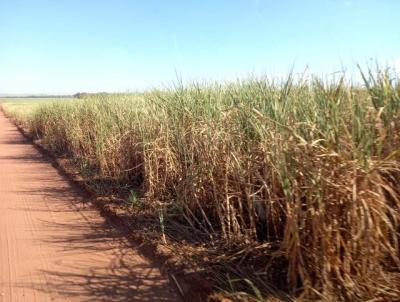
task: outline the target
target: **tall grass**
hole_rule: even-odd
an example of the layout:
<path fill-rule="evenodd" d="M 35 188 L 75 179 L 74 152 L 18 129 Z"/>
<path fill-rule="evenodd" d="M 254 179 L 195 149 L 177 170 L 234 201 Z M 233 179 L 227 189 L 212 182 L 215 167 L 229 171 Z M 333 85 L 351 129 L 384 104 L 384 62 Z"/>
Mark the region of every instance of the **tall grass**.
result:
<path fill-rule="evenodd" d="M 237 270 L 230 270 L 239 278 L 246 275 L 246 280 L 265 293 L 271 290 L 272 272 L 282 269 L 287 290 L 301 299 L 363 301 L 374 298 L 395 299 L 400 296 L 399 274 L 400 138 L 400 84 L 388 70 L 364 73 L 365 86 L 353 85 L 344 79 L 325 81 L 315 77 L 310 80 L 288 78 L 285 82 L 253 79 L 226 85 L 181 85 L 169 91 L 152 91 L 144 94 L 90 95 L 80 100 L 42 105 L 30 115 L 29 128 L 57 153 L 71 156 L 83 167 L 88 167 L 97 178 L 109 179 L 118 185 L 135 184 L 164 211 L 175 214 L 170 219 L 190 230 L 192 236 L 214 250 L 215 259 L 208 262 L 210 266 L 221 266 L 223 261 L 234 263 Z M 245 271 L 253 273 L 240 275 Z"/>
<path fill-rule="evenodd" d="M 21 125 L 28 126 L 25 122 L 29 119 L 31 115 L 35 110 L 37 108 L 42 105 L 52 103 L 56 101 L 69 101 L 73 98 L 64 97 L 54 98 L 50 97 L 36 98 L 29 97 L 19 98 L 12 98 L 0 98 L 0 102 L 2 106 L 7 112 L 7 113 L 15 118 Z"/>

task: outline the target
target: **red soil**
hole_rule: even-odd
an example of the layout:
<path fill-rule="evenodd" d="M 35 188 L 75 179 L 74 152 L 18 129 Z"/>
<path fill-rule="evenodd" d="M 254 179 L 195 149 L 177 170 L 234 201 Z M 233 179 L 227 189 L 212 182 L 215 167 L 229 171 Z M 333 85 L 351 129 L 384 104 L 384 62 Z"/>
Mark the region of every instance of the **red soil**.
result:
<path fill-rule="evenodd" d="M 111 227 L 89 203 L 84 203 L 84 199 L 39 153 L 0 112 L 0 302 L 6 302 L 30 301 L 28 302 L 66 301 L 177 301 L 177 296 L 171 288 L 167 279 L 160 275 L 159 269 L 145 258 L 116 230 Z"/>

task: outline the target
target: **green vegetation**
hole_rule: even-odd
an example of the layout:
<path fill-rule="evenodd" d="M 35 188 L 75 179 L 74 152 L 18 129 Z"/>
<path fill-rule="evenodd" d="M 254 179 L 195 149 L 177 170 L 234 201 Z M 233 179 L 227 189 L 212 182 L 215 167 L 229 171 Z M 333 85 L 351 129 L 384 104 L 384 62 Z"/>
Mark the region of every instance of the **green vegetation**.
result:
<path fill-rule="evenodd" d="M 398 78 L 393 78 L 388 70 L 364 74 L 365 86 L 354 86 L 342 79 L 325 82 L 317 77 L 308 80 L 288 78 L 284 83 L 262 79 L 252 79 L 227 85 L 181 85 L 169 91 L 153 91 L 142 94 L 83 95 L 82 99 L 40 104 L 24 116 L 24 125 L 55 153 L 70 156 L 94 177 L 104 179 L 121 188 L 139 187 L 141 193 L 155 208 L 168 238 L 168 232 L 187 232 L 194 245 L 201 245 L 201 256 L 204 267 L 215 272 L 218 285 L 233 291 L 245 290 L 259 297 L 273 293 L 285 292 L 300 299 L 363 301 L 379 297 L 388 300 L 398 298 L 400 294 L 399 278 L 400 136 L 400 87 Z M 19 118 L 19 108 L 7 104 L 5 110 Z M 138 197 L 131 192 L 130 204 L 137 204 Z"/>
<path fill-rule="evenodd" d="M 27 119 L 36 109 L 42 105 L 51 103 L 56 102 L 72 100 L 71 98 L 0 98 L 0 102 L 7 112 L 7 113 L 11 115 L 15 118 L 20 122 L 24 123 Z"/>

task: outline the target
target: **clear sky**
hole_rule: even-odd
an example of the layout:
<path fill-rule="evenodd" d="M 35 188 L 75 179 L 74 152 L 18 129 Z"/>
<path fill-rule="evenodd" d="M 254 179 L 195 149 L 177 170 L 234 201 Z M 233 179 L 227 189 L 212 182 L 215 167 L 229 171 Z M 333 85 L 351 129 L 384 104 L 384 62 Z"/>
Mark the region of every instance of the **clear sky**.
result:
<path fill-rule="evenodd" d="M 400 29 L 399 22 L 400 0 L 230 0 L 152 0 L 0 0 L 0 93 L 54 93 L 63 94 L 81 91 L 123 91 L 149 88 L 172 83 L 179 75 L 185 80 L 207 79 L 218 80 L 232 79 L 250 74 L 266 74 L 278 76 L 288 72 L 293 63 L 299 70 L 308 66 L 311 71 L 325 74 L 366 62 L 372 58 L 384 63 L 400 65 Z"/>

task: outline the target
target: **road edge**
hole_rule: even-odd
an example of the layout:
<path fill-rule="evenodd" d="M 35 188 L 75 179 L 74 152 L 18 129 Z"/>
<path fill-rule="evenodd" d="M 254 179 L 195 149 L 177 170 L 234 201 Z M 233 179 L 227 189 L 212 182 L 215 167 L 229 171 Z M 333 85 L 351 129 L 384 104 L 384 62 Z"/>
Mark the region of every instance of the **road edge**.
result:
<path fill-rule="evenodd" d="M 161 274 L 168 278 L 171 284 L 183 301 L 196 302 L 207 301 L 214 291 L 212 285 L 197 272 L 189 270 L 181 266 L 176 266 L 174 262 L 173 257 L 161 244 L 157 244 L 150 242 L 135 229 L 132 228 L 128 220 L 129 217 L 120 214 L 116 207 L 109 203 L 107 203 L 97 197 L 95 193 L 83 180 L 80 175 L 72 172 L 62 160 L 62 159 L 56 156 L 42 144 L 34 139 L 15 119 L 7 114 L 0 103 L 0 110 L 9 121 L 13 124 L 29 143 L 31 143 L 50 164 L 74 187 L 79 189 L 80 193 L 84 195 L 99 212 L 104 217 L 128 239 L 144 257 L 159 267 Z"/>

